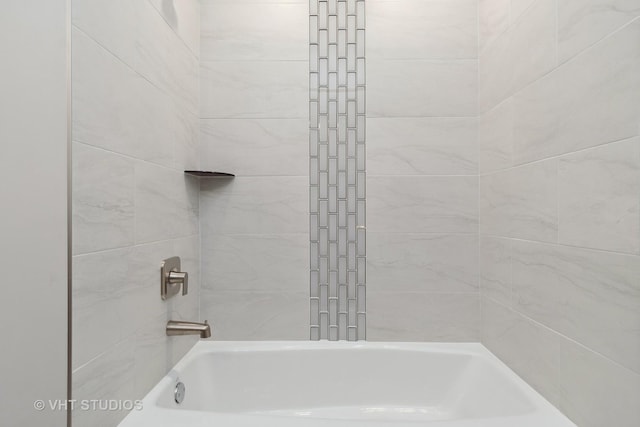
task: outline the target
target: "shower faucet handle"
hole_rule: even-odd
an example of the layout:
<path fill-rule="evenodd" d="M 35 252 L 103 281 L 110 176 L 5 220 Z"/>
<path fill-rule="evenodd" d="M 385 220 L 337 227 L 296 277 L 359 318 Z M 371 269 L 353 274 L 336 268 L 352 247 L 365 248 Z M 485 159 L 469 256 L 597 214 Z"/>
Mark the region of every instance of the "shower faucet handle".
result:
<path fill-rule="evenodd" d="M 182 287 L 182 295 L 187 295 L 188 291 L 188 273 L 184 272 L 174 271 L 170 271 L 168 275 L 168 280 L 169 284 L 173 285 L 177 285 Z"/>
<path fill-rule="evenodd" d="M 181 271 L 181 261 L 179 257 L 171 257 L 163 261 L 161 265 L 161 298 L 165 300 L 179 293 L 182 287 L 182 295 L 187 295 L 188 291 L 188 273 Z"/>

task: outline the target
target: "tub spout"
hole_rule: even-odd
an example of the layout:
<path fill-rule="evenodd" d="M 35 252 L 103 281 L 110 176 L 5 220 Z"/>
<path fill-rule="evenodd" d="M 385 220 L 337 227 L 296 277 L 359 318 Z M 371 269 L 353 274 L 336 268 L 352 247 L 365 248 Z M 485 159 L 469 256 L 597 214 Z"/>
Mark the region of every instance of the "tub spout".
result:
<path fill-rule="evenodd" d="M 166 329 L 166 333 L 168 336 L 183 335 L 200 335 L 201 338 L 207 338 L 211 337 L 211 328 L 206 319 L 204 323 L 192 322 L 176 321 L 170 320 L 167 324 Z"/>

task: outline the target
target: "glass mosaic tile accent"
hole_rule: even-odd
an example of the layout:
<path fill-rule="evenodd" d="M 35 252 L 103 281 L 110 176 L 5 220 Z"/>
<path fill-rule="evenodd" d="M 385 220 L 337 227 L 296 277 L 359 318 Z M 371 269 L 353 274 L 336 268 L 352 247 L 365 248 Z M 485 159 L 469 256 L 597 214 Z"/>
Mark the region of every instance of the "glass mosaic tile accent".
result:
<path fill-rule="evenodd" d="M 346 340 L 353 341 L 366 339 L 366 213 L 365 183 L 366 177 L 365 152 L 366 128 L 365 39 L 365 0 L 310 0 L 310 45 L 310 104 L 310 219 L 311 269 L 310 273 L 311 339 Z"/>

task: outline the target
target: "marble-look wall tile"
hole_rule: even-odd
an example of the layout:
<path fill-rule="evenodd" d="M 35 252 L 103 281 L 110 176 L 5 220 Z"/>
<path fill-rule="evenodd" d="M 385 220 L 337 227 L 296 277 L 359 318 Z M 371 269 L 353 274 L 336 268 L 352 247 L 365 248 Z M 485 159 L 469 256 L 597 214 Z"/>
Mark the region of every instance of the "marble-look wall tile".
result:
<path fill-rule="evenodd" d="M 481 174 L 500 170 L 508 168 L 512 166 L 514 129 L 514 112 L 512 100 L 508 99 L 491 110 L 481 115 L 478 120 L 478 167 Z"/>
<path fill-rule="evenodd" d="M 640 198 L 640 137 L 567 155 L 559 159 L 559 242 L 568 245 L 639 254 L 640 250 Z"/>
<path fill-rule="evenodd" d="M 482 298 L 482 342 L 488 348 L 528 383 L 554 405 L 558 406 L 561 399 L 561 388 L 559 380 L 559 357 L 558 352 L 559 344 L 562 338 L 550 330 L 522 316 L 518 313 L 488 298 Z"/>
<path fill-rule="evenodd" d="M 511 250 L 512 240 L 507 238 L 488 236 L 480 236 L 479 273 L 479 284 L 483 297 L 490 298 L 509 308 L 513 301 L 512 283 Z"/>
<path fill-rule="evenodd" d="M 93 253 L 74 257 L 73 276 L 74 340 L 73 366 L 78 367 L 128 337 L 151 319 L 156 317 L 179 305 L 190 305 L 194 310 L 197 319 L 199 276 L 199 240 L 198 235 L 180 239 L 170 240 L 107 251 Z M 188 295 L 177 300 L 161 301 L 158 285 L 159 261 L 175 255 L 181 256 L 183 270 L 189 273 L 190 287 Z"/>
<path fill-rule="evenodd" d="M 637 101 L 640 93 L 640 21 L 636 21 L 573 59 L 528 87 L 515 96 L 515 138 L 514 159 L 516 163 L 527 162 L 591 147 L 609 142 L 621 140 L 638 135 L 638 118 L 640 114 L 640 105 Z"/>
<path fill-rule="evenodd" d="M 166 324 L 168 320 L 177 320 L 175 316 L 169 316 L 165 313 L 152 318 L 135 333 L 134 355 L 135 370 L 134 383 L 134 395 L 139 396 L 144 396 L 157 384 L 158 379 L 166 375 L 186 352 L 200 339 L 196 336 L 166 337 Z M 184 320 L 192 320 L 192 317 Z"/>
<path fill-rule="evenodd" d="M 527 165 L 510 170 L 509 178 L 512 186 L 512 206 L 510 228 L 510 236 L 516 238 L 556 242 L 558 231 L 557 206 L 558 202 L 557 185 L 557 171 L 558 165 L 556 160 L 549 160 L 544 162 Z"/>
<path fill-rule="evenodd" d="M 141 243 L 193 235 L 198 233 L 198 217 L 199 205 L 198 182 L 196 178 L 186 176 L 180 171 L 176 171 L 142 162 L 136 162 L 136 242 Z"/>
<path fill-rule="evenodd" d="M 479 51 L 481 51 L 497 37 L 507 29 L 510 23 L 509 18 L 511 0 L 479 0 L 478 8 L 479 22 Z"/>
<path fill-rule="evenodd" d="M 211 324 L 216 325 L 216 339 L 221 340 L 309 340 L 309 291 L 295 292 L 223 291 L 218 291 L 214 293 L 203 293 L 202 298 L 202 318 L 208 319 Z M 305 287 L 309 286 L 306 281 L 301 285 Z"/>
<path fill-rule="evenodd" d="M 231 172 L 239 176 L 272 176 L 276 175 L 305 176 L 309 173 L 308 157 L 309 149 L 307 144 L 309 129 L 308 119 L 202 119 L 200 127 L 200 160 L 203 170 L 215 170 Z"/>
<path fill-rule="evenodd" d="M 190 49 L 194 55 L 199 56 L 200 52 L 200 21 L 201 11 L 200 0 L 149 0 L 162 16 L 167 23 Z"/>
<path fill-rule="evenodd" d="M 135 374 L 134 355 L 134 343 L 132 339 L 128 339 L 114 346 L 81 368 L 72 371 L 73 399 L 78 401 L 85 400 L 133 400 L 137 398 L 134 394 L 134 384 L 133 379 Z M 80 408 L 72 411 L 72 421 L 74 426 L 81 427 L 110 427 L 118 424 L 126 415 L 128 411 L 120 410 L 84 410 Z"/>
<path fill-rule="evenodd" d="M 634 427 L 640 425 L 640 375 L 629 371 L 617 364 L 569 340 L 561 340 L 559 347 L 559 364 L 558 373 L 562 396 L 559 407 L 564 412 L 579 426 L 590 427 L 599 427 L 611 424 L 613 419 L 616 426 L 625 427 Z"/>
<path fill-rule="evenodd" d="M 535 0 L 511 0 L 510 11 L 510 19 L 512 24 L 521 19 L 525 19 L 521 16 L 537 1 Z"/>
<path fill-rule="evenodd" d="M 479 340 L 480 332 L 480 307 L 478 293 L 442 293 L 368 292 L 367 297 L 367 339 L 371 341 L 423 341 L 446 342 L 471 342 Z"/>
<path fill-rule="evenodd" d="M 530 83 L 552 70 L 556 65 L 557 60 L 556 23 L 556 0 L 538 0 L 532 7 L 525 12 L 525 19 L 517 20 L 510 28 L 495 39 L 482 53 L 479 59 L 479 100 L 480 112 L 486 112 Z"/>
<path fill-rule="evenodd" d="M 220 291 L 260 291 L 301 292 L 306 291 L 309 273 L 309 235 L 305 234 L 223 235 L 206 235 L 202 237 L 203 276 L 207 279 L 202 283 L 204 293 L 214 294 Z"/>
<path fill-rule="evenodd" d="M 458 0 L 438 1 L 404 0 L 400 2 L 372 2 L 367 4 L 367 59 L 441 59 L 450 58 L 465 59 L 477 57 L 477 0 Z"/>
<path fill-rule="evenodd" d="M 136 313 L 131 311 L 134 307 L 130 306 L 131 295 L 135 290 L 128 287 L 128 280 L 127 275 L 130 271 L 129 261 L 132 257 L 131 247 L 115 250 L 73 257 L 73 323 L 74 327 L 73 336 L 73 367 L 77 368 L 88 362 L 124 339 L 129 331 L 127 324 Z"/>
<path fill-rule="evenodd" d="M 513 83 L 513 68 L 511 67 L 512 49 L 511 36 L 512 30 L 507 30 L 493 40 L 491 44 L 481 51 L 478 60 L 478 114 L 480 115 L 492 109 L 511 94 Z"/>
<path fill-rule="evenodd" d="M 308 57 L 308 40 L 309 36 L 308 23 L 308 5 L 301 3 L 265 3 L 252 5 L 250 14 L 245 3 L 211 3 L 202 5 L 202 20 L 201 57 L 203 61 L 252 60 L 297 60 L 306 61 Z"/>
<path fill-rule="evenodd" d="M 403 61 L 395 60 L 368 60 L 367 65 L 367 117 L 472 117 L 476 116 L 477 82 L 477 60 L 438 61 L 420 60 Z"/>
<path fill-rule="evenodd" d="M 196 341 L 193 337 L 168 340 L 164 328 L 169 318 L 198 320 L 200 291 L 198 219 L 199 181 L 184 175 L 183 170 L 198 167 L 198 60 L 196 56 L 199 2 L 191 0 L 177 2 L 156 0 L 116 1 L 73 0 L 73 136 L 74 211 L 80 215 L 74 219 L 73 297 L 73 396 L 79 399 L 140 399 Z M 176 255 L 182 257 L 183 267 L 190 275 L 190 290 L 187 296 L 165 301 L 159 296 L 158 271 L 160 260 Z M 126 415 L 124 411 L 74 411 L 74 426 L 114 426 Z"/>
<path fill-rule="evenodd" d="M 201 118 L 308 118 L 308 66 L 307 61 L 222 61 L 218 62 L 201 62 Z"/>
<path fill-rule="evenodd" d="M 201 230 L 203 234 L 261 234 L 308 233 L 308 177 L 271 177 L 267 179 L 260 177 L 237 177 L 232 180 L 204 180 L 201 184 L 201 210 L 207 214 L 202 217 Z"/>
<path fill-rule="evenodd" d="M 73 29 L 73 100 L 73 139 L 77 141 L 162 165 L 173 166 L 175 117 L 171 99 L 137 73 L 79 30 Z"/>
<path fill-rule="evenodd" d="M 367 172 L 372 175 L 473 175 L 477 174 L 476 141 L 477 126 L 475 118 L 424 118 L 372 118 L 367 121 Z"/>
<path fill-rule="evenodd" d="M 522 20 L 514 23 L 510 34 L 511 42 L 511 64 L 506 65 L 513 69 L 513 80 L 512 93 L 516 92 L 553 69 L 557 64 L 557 0 L 536 0 L 529 9 L 524 12 Z M 515 5 L 512 1 L 512 12 L 517 13 Z"/>
<path fill-rule="evenodd" d="M 167 23 L 150 2 L 146 1 L 115 0 L 106 2 L 99 0 L 73 0 L 73 24 L 136 71 L 167 93 L 174 99 L 184 104 L 185 108 L 193 113 L 198 113 L 198 59 Z"/>
<path fill-rule="evenodd" d="M 556 242 L 558 226 L 557 221 L 557 160 L 550 160 L 543 162 L 535 163 L 480 177 L 480 196 L 479 200 L 480 224 L 480 233 L 540 241 Z"/>
<path fill-rule="evenodd" d="M 637 332 L 640 321 L 640 257 L 522 241 L 513 241 L 513 287 L 515 299 L 515 308 L 528 316 L 635 371 L 640 373 L 640 337 Z"/>
<path fill-rule="evenodd" d="M 636 0 L 560 0 L 558 4 L 558 28 L 559 58 L 560 62 L 564 62 L 620 28 L 640 15 L 640 1 Z"/>
<path fill-rule="evenodd" d="M 134 161 L 126 157 L 78 143 L 73 143 L 73 253 L 77 254 L 127 246 L 134 242 Z"/>
<path fill-rule="evenodd" d="M 393 292 L 478 292 L 478 267 L 477 236 L 473 234 L 413 234 L 395 233 L 391 234 L 370 232 L 367 236 L 367 291 L 372 292 L 382 291 Z"/>
<path fill-rule="evenodd" d="M 369 176 L 367 180 L 367 214 L 368 230 L 372 232 L 395 232 L 410 233 L 433 232 L 477 232 L 477 178 L 461 176 L 451 177 L 413 176 Z"/>

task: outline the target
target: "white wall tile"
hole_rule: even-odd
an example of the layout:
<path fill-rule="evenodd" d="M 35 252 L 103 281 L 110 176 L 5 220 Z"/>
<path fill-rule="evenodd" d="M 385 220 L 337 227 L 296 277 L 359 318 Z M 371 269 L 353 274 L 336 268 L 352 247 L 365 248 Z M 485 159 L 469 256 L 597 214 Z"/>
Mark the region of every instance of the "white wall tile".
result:
<path fill-rule="evenodd" d="M 189 0 L 180 2 L 148 0 L 102 2 L 90 0 L 74 0 L 73 59 L 73 134 L 77 142 L 73 144 L 74 209 L 83 219 L 74 219 L 74 253 L 93 252 L 74 257 L 73 298 L 74 341 L 73 346 L 73 394 L 79 398 L 140 399 L 195 342 L 192 336 L 170 341 L 163 331 L 168 318 L 198 320 L 200 247 L 198 233 L 199 181 L 184 176 L 183 170 L 198 168 L 198 62 L 196 52 L 198 37 L 198 2 Z M 176 255 L 182 258 L 184 270 L 190 273 L 190 294 L 166 302 L 161 300 L 158 287 L 158 270 L 161 260 Z M 73 425 L 116 425 L 126 413 L 120 411 L 75 411 Z"/>
<path fill-rule="evenodd" d="M 260 62 L 248 61 L 231 61 L 227 62 L 201 62 L 201 118 L 308 118 L 308 66 L 306 61 L 264 61 Z"/>
<path fill-rule="evenodd" d="M 522 16 L 533 4 L 535 4 L 536 0 L 511 0 L 510 17 L 511 23 L 515 23 L 518 20 L 523 19 Z"/>
<path fill-rule="evenodd" d="M 74 140 L 152 162 L 168 166 L 173 166 L 174 144 L 173 136 L 175 130 L 171 125 L 175 122 L 173 104 L 170 98 L 125 64 L 76 28 L 73 32 L 73 136 Z"/>
<path fill-rule="evenodd" d="M 73 143 L 73 252 L 77 254 L 131 245 L 134 241 L 134 160 L 106 151 L 78 143 Z"/>
<path fill-rule="evenodd" d="M 544 162 L 527 165 L 511 170 L 509 176 L 512 186 L 512 215 L 510 227 L 512 237 L 526 239 L 557 242 L 558 219 L 557 214 L 558 195 L 557 190 L 557 161 L 550 160 Z"/>
<path fill-rule="evenodd" d="M 74 344 L 73 359 L 73 367 L 77 368 L 88 362 L 124 339 L 130 328 L 129 324 L 135 314 L 130 311 L 134 308 L 129 303 L 132 290 L 128 286 L 127 274 L 130 272 L 129 263 L 133 253 L 129 247 L 123 249 L 73 257 L 73 321 L 74 329 L 73 340 Z"/>
<path fill-rule="evenodd" d="M 260 177 L 237 177 L 232 180 L 215 179 L 203 180 L 201 184 L 201 211 L 207 213 L 202 216 L 201 231 L 205 234 L 259 234 L 304 233 L 308 232 L 308 177 L 271 177 L 267 179 Z"/>
<path fill-rule="evenodd" d="M 107 2 L 96 0 L 73 0 L 73 24 L 143 76 L 177 100 L 184 104 L 189 111 L 198 113 L 198 59 L 152 5 L 147 1 L 116 0 Z"/>
<path fill-rule="evenodd" d="M 478 120 L 478 167 L 481 174 L 508 168 L 512 165 L 514 129 L 514 112 L 512 100 L 508 99 L 491 110 L 481 115 Z"/>
<path fill-rule="evenodd" d="M 510 28 L 495 39 L 482 53 L 479 59 L 479 104 L 480 112 L 486 112 L 508 97 L 553 69 L 557 63 L 556 20 L 556 0 L 539 0 L 526 13 L 526 18 L 515 22 Z"/>
<path fill-rule="evenodd" d="M 167 23 L 178 35 L 197 57 L 200 52 L 200 24 L 201 8 L 199 0 L 149 0 L 162 16 Z"/>
<path fill-rule="evenodd" d="M 198 182 L 196 178 L 186 176 L 180 171 L 176 171 L 142 162 L 136 162 L 136 204 L 135 208 L 136 228 L 136 243 L 142 243 L 193 235 L 198 233 Z"/>
<path fill-rule="evenodd" d="M 305 176 L 309 174 L 308 156 L 309 152 L 307 141 L 309 137 L 309 125 L 307 119 L 202 119 L 200 127 L 200 161 L 203 169 L 230 172 L 240 176 L 269 176 L 280 175 Z"/>
<path fill-rule="evenodd" d="M 640 250 L 640 201 L 638 197 L 640 193 L 640 137 L 571 154 L 559 159 L 559 243 L 577 246 L 638 254 Z"/>
<path fill-rule="evenodd" d="M 406 0 L 399 2 L 367 2 L 367 17 L 366 30 L 368 59 L 412 59 L 477 58 L 477 0 L 457 0 L 439 1 Z"/>
<path fill-rule="evenodd" d="M 367 64 L 367 117 L 414 117 L 418 116 L 437 117 L 471 117 L 476 115 L 477 77 L 477 60 L 438 61 L 416 60 L 408 61 L 386 60 L 369 60 Z"/>
<path fill-rule="evenodd" d="M 513 298 L 512 285 L 511 247 L 512 243 L 511 239 L 499 237 L 487 236 L 480 236 L 479 265 L 479 284 L 483 297 L 490 298 L 498 302 L 507 307 L 511 307 Z"/>
<path fill-rule="evenodd" d="M 558 4 L 558 30 L 559 58 L 560 62 L 564 62 L 623 26 L 640 15 L 640 1 L 636 0 L 560 0 Z"/>
<path fill-rule="evenodd" d="M 561 400 L 561 389 L 559 377 L 559 344 L 562 339 L 552 331 L 487 298 L 483 298 L 482 307 L 482 326 L 483 342 L 489 349 L 550 402 L 557 406 Z"/>
<path fill-rule="evenodd" d="M 479 0 L 478 8 L 479 22 L 479 51 L 481 51 L 497 37 L 508 28 L 510 22 L 509 20 L 511 0 Z"/>
<path fill-rule="evenodd" d="M 637 101 L 640 90 L 640 21 L 637 21 L 562 66 L 517 94 L 515 98 L 515 162 L 526 162 L 632 137 L 638 135 L 638 118 L 640 114 L 640 105 Z"/>
<path fill-rule="evenodd" d="M 382 176 L 368 176 L 367 181 L 367 214 L 368 230 L 378 232 L 402 232 L 406 233 L 427 232 L 477 232 L 477 181 L 476 177 Z"/>
<path fill-rule="evenodd" d="M 307 290 L 309 277 L 309 235 L 305 234 L 251 235 L 202 235 L 203 275 L 207 278 L 203 283 L 203 292 L 214 295 L 220 291 L 258 291 L 301 292 Z"/>
<path fill-rule="evenodd" d="M 133 384 L 135 396 L 144 396 L 157 384 L 158 380 L 168 373 L 184 354 L 199 340 L 198 336 L 167 337 L 166 332 L 167 313 L 152 318 L 135 333 L 134 353 L 135 372 Z"/>
<path fill-rule="evenodd" d="M 309 340 L 309 295 L 308 291 L 293 293 L 289 292 L 225 291 L 219 291 L 214 293 L 205 293 L 202 297 L 202 317 L 208 319 L 211 324 L 215 325 L 215 338 L 219 340 Z M 309 285 L 304 283 L 304 288 Z"/>
<path fill-rule="evenodd" d="M 473 234 L 412 234 L 396 233 L 392 234 L 369 232 L 367 236 L 367 291 L 372 292 L 380 291 L 397 292 L 409 291 L 426 292 L 478 292 L 478 263 L 477 236 Z"/>
<path fill-rule="evenodd" d="M 480 177 L 480 233 L 541 241 L 557 242 L 557 236 L 557 160 L 549 160 L 544 162 L 535 163 Z"/>
<path fill-rule="evenodd" d="M 202 5 L 202 22 L 201 57 L 203 61 L 252 60 L 299 60 L 304 61 L 308 60 L 309 20 L 308 5 L 303 3 L 260 3 L 251 5 L 250 9 L 244 3 L 221 3 L 217 2 Z"/>
<path fill-rule="evenodd" d="M 640 425 L 640 408 L 637 403 L 640 399 L 640 375 L 631 372 L 617 364 L 569 340 L 562 340 L 559 347 L 559 367 L 558 372 L 562 395 L 560 407 L 577 425 L 587 427 L 598 427 L 610 424 L 614 420 L 616 426 L 632 427 Z"/>
<path fill-rule="evenodd" d="M 102 354 L 83 367 L 72 372 L 73 398 L 79 401 L 84 400 L 133 400 L 137 398 L 134 394 L 133 379 L 135 374 L 134 353 L 134 344 L 133 339 L 128 339 L 112 347 L 106 352 Z M 117 425 L 126 415 L 127 411 L 121 410 L 73 410 L 72 415 L 72 421 L 74 426 L 110 426 Z"/>
<path fill-rule="evenodd" d="M 637 279 L 640 275 L 640 257 L 521 241 L 513 243 L 513 283 L 517 310 L 555 330 L 624 365 L 636 372 L 640 372 L 640 339 L 636 328 L 640 322 L 640 285 Z"/>
<path fill-rule="evenodd" d="M 472 118 L 372 118 L 367 121 L 367 173 L 374 175 L 475 175 L 477 171 L 476 145 L 477 135 L 476 119 Z"/>
<path fill-rule="evenodd" d="M 371 341 L 422 341 L 445 342 L 467 342 L 478 341 L 480 334 L 480 308 L 478 295 L 474 293 L 451 294 L 444 293 L 367 292 L 367 339 Z"/>

